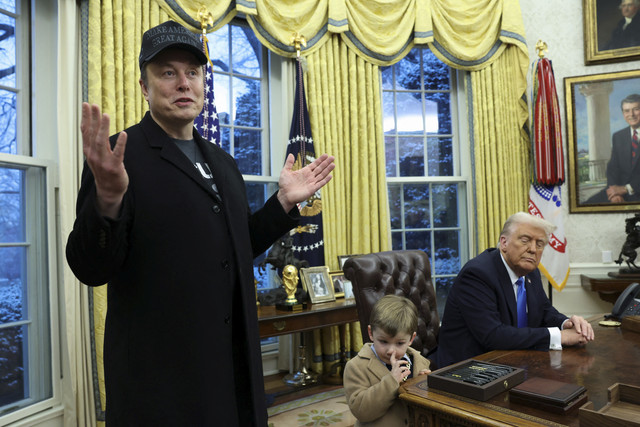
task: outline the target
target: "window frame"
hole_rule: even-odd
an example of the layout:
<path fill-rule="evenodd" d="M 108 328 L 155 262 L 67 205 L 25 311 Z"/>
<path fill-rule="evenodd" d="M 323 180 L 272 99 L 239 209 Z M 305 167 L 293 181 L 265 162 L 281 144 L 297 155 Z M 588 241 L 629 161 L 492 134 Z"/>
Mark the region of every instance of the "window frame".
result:
<path fill-rule="evenodd" d="M 0 153 L 0 167 L 8 167 L 20 169 L 39 168 L 43 170 L 43 188 L 32 188 L 40 184 L 30 182 L 29 173 L 25 174 L 25 193 L 29 191 L 42 192 L 40 201 L 33 201 L 40 195 L 25 194 L 28 203 L 43 204 L 43 215 L 33 214 L 33 217 L 41 216 L 39 224 L 37 218 L 29 218 L 32 225 L 27 225 L 26 246 L 37 254 L 27 254 L 27 275 L 29 279 L 27 303 L 30 321 L 17 323 L 27 323 L 34 327 L 28 333 L 29 364 L 31 370 L 25 373 L 25 384 L 29 389 L 42 388 L 41 374 L 49 369 L 51 385 L 51 397 L 29 404 L 29 397 L 20 402 L 28 402 L 24 407 L 5 413 L 1 410 L 9 410 L 19 403 L 8 405 L 0 410 L 0 420 L 2 424 L 14 422 L 51 408 L 61 402 L 59 322 L 57 280 L 58 275 L 57 258 L 57 223 L 56 206 L 57 166 L 51 161 L 13 154 Z M 44 229 L 45 236 L 34 237 L 33 232 L 38 229 Z M 48 318 L 38 316 L 46 305 Z M 46 265 L 42 266 L 36 262 L 42 258 L 46 258 Z M 46 359 L 47 354 L 51 355 L 48 361 L 49 367 L 45 367 Z M 46 297 L 40 290 L 47 287 Z M 45 346 L 34 351 L 34 346 Z M 34 376 L 32 368 L 38 370 Z M 10 244 L 2 246 L 16 246 Z M 47 342 L 33 342 L 43 340 Z"/>

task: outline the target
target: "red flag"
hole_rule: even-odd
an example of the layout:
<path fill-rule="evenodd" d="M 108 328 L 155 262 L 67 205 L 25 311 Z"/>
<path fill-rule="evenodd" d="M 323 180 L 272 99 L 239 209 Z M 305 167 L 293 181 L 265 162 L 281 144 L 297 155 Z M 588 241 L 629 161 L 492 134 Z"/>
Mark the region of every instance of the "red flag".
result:
<path fill-rule="evenodd" d="M 534 182 L 546 185 L 561 185 L 565 180 L 560 113 L 553 71 L 550 60 L 546 58 L 540 58 L 534 65 L 535 72 L 533 85 L 534 95 L 533 123 L 534 127 L 533 136 L 533 148 L 535 165 L 534 174 Z"/>

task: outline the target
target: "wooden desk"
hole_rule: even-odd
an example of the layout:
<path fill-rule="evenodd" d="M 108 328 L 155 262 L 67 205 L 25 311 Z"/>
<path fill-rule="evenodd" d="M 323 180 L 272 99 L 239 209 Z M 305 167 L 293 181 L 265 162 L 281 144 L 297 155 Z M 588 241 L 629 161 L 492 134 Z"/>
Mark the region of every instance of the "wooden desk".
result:
<path fill-rule="evenodd" d="M 315 304 L 309 304 L 307 309 L 300 312 L 290 312 L 278 310 L 273 306 L 258 306 L 259 333 L 261 338 L 266 338 L 274 336 L 307 331 L 322 327 L 337 325 L 358 321 L 358 316 L 354 299 L 347 300 L 343 299 L 339 299 L 335 301 Z"/>
<path fill-rule="evenodd" d="M 608 302 L 615 303 L 623 290 L 632 283 L 640 281 L 638 278 L 614 278 L 606 275 L 592 276 L 580 275 L 581 285 L 583 289 L 591 291 L 598 292 L 601 299 Z"/>
<path fill-rule="evenodd" d="M 640 386 L 640 333 L 625 330 L 618 327 L 602 327 L 598 325 L 599 318 L 592 322 L 595 332 L 595 340 L 582 347 L 567 347 L 561 351 L 493 351 L 480 356 L 475 359 L 508 365 L 525 369 L 526 378 L 539 377 L 583 385 L 587 388 L 589 400 L 593 402 L 595 411 L 601 409 L 608 401 L 607 388 L 617 382 Z M 411 418 L 416 426 L 457 425 L 509 426 L 556 425 L 579 426 L 579 416 L 577 410 L 565 416 L 550 413 L 534 408 L 510 403 L 506 391 L 485 402 L 470 399 L 439 391 L 422 389 L 427 385 L 425 376 L 408 380 L 399 396 L 409 404 Z"/>

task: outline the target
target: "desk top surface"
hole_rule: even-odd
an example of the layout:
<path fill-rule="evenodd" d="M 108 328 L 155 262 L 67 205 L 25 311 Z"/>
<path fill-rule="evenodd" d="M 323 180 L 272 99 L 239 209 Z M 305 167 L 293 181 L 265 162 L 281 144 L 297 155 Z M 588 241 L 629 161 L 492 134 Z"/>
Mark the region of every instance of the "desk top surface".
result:
<path fill-rule="evenodd" d="M 621 383 L 640 386 L 640 333 L 616 327 L 605 327 L 598 324 L 602 317 L 592 321 L 595 333 L 595 340 L 584 346 L 574 347 L 566 347 L 561 351 L 506 350 L 502 351 L 493 351 L 474 358 L 475 359 L 517 367 L 525 370 L 525 378 L 539 377 L 586 386 L 589 401 L 593 402 L 595 411 L 601 409 L 608 401 L 608 387 L 616 383 Z M 512 416 L 519 416 L 518 411 L 522 411 L 523 418 L 536 417 L 564 425 L 578 426 L 579 422 L 577 411 L 565 416 L 552 414 L 536 409 L 509 403 L 508 392 L 504 392 L 486 402 L 481 402 L 449 394 L 444 392 L 424 390 L 417 386 L 424 381 L 426 386 L 426 377 L 418 377 L 407 382 L 404 389 L 408 393 L 430 401 L 453 406 L 458 400 L 492 411 L 497 411 Z"/>
<path fill-rule="evenodd" d="M 280 310 L 277 310 L 275 306 L 259 306 L 257 310 L 259 321 L 272 320 L 278 318 L 285 318 L 303 316 L 307 316 L 311 314 L 319 312 L 340 310 L 349 309 L 355 309 L 355 300 L 342 298 L 334 301 L 313 304 L 309 303 L 306 309 L 298 312 L 292 312 Z"/>

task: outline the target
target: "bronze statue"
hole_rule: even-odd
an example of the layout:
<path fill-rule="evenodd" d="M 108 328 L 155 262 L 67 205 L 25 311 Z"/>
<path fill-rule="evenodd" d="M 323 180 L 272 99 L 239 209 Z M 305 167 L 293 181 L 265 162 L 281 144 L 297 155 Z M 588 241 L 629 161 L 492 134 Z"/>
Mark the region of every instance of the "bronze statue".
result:
<path fill-rule="evenodd" d="M 628 267 L 629 267 L 627 273 L 634 272 L 640 272 L 640 269 L 634 262 L 637 256 L 636 250 L 640 245 L 640 226 L 637 225 L 640 221 L 640 213 L 634 215 L 634 217 L 628 218 L 624 221 L 626 222 L 625 231 L 627 235 L 626 239 L 623 245 L 619 256 L 615 263 L 622 264 L 623 260 L 623 256 L 626 257 L 625 261 Z"/>
<path fill-rule="evenodd" d="M 271 264 L 275 270 L 283 270 L 285 266 L 292 265 L 298 269 L 310 267 L 308 261 L 295 258 L 293 251 L 293 240 L 291 235 L 287 234 L 275 242 L 263 261 L 259 263 L 258 267 L 261 272 L 264 270 L 267 263 Z"/>

